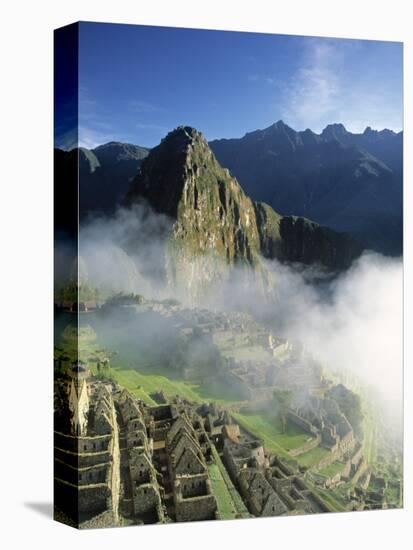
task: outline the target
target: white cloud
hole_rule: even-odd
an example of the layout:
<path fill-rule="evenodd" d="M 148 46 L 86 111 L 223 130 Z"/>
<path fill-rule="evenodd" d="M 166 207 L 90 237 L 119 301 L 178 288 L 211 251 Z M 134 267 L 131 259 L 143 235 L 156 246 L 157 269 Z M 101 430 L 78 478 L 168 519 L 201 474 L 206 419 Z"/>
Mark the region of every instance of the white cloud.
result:
<path fill-rule="evenodd" d="M 109 133 L 103 132 L 84 126 L 79 126 L 79 146 L 91 149 L 95 148 L 97 146 L 110 141 L 113 141 L 113 136 Z"/>
<path fill-rule="evenodd" d="M 282 107 L 282 118 L 298 129 L 309 127 L 318 130 L 330 122 L 334 121 L 337 111 L 341 88 L 339 74 L 339 67 L 341 56 L 336 47 L 330 41 L 312 39 L 306 46 L 302 65 L 297 70 L 290 81 L 285 84 L 283 91 L 284 101 Z"/>
<path fill-rule="evenodd" d="M 290 79 L 278 86 L 282 97 L 274 106 L 274 110 L 289 124 L 297 130 L 309 128 L 318 133 L 329 123 L 342 122 L 349 131 L 362 132 L 367 125 L 377 129 L 389 128 L 400 131 L 402 124 L 402 103 L 397 101 L 397 92 L 393 88 L 386 71 L 381 65 L 378 57 L 370 58 L 370 64 L 363 63 L 355 66 L 358 57 L 367 55 L 360 41 L 311 38 L 304 41 L 300 63 Z"/>
<path fill-rule="evenodd" d="M 79 126 L 79 147 L 84 147 L 90 149 L 92 149 L 98 146 L 111 141 L 129 142 L 136 143 L 135 137 L 128 134 L 124 134 L 120 135 L 112 131 L 108 130 L 100 130 L 90 127 L 83 125 Z"/>

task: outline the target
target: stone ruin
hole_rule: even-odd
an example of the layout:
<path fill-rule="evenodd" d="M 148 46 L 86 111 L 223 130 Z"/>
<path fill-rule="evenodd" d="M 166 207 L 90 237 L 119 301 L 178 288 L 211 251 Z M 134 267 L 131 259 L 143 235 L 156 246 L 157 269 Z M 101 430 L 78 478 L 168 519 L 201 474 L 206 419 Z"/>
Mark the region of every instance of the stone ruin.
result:
<path fill-rule="evenodd" d="M 82 527 L 110 526 L 128 523 L 140 524 L 219 519 L 219 507 L 209 474 L 209 466 L 221 460 L 232 491 L 236 493 L 246 513 L 253 516 L 277 516 L 330 511 L 329 507 L 308 484 L 306 478 L 317 486 L 321 479 L 317 471 L 336 460 L 343 460 L 343 470 L 338 479 L 350 481 L 358 487 L 367 488 L 371 474 L 349 422 L 330 400 L 311 397 L 310 406 L 291 409 L 288 414 L 290 420 L 312 435 L 311 444 L 322 445 L 330 450 L 329 456 L 304 475 L 293 462 L 268 452 L 261 441 L 234 420 L 229 412 L 212 403 L 194 404 L 178 397 L 170 399 L 162 392 L 158 392 L 159 405 L 149 406 L 115 383 L 93 376 L 83 364 L 76 363 L 62 376 L 56 379 L 55 396 L 55 479 L 57 508 Z M 362 506 L 359 496 L 354 495 L 354 506 Z M 374 506 L 374 493 L 371 502 L 363 501 L 363 506 Z"/>

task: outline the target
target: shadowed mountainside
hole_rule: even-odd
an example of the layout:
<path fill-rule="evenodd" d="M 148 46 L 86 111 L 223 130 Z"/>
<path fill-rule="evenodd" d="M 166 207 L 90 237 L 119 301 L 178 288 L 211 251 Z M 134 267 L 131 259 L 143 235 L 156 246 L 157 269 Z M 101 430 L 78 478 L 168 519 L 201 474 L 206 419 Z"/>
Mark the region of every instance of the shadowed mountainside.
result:
<path fill-rule="evenodd" d="M 363 134 L 353 134 L 347 131 L 342 124 L 328 125 L 320 135 L 308 130 L 297 132 L 280 121 L 268 128 L 248 133 L 243 138 L 214 140 L 209 144 L 219 162 L 230 170 L 253 199 L 266 202 L 277 211 L 286 215 L 304 216 L 338 231 L 348 232 L 366 247 L 386 254 L 399 255 L 402 251 L 402 134 L 386 130 L 378 132 L 367 128 Z"/>
<path fill-rule="evenodd" d="M 89 212 L 100 212 L 106 214 L 112 213 L 117 205 L 121 202 L 129 187 L 131 181 L 136 174 L 142 161 L 149 154 L 149 149 L 130 144 L 115 142 L 110 142 L 90 150 L 82 147 L 78 149 L 79 159 L 80 199 L 79 206 L 81 219 Z"/>

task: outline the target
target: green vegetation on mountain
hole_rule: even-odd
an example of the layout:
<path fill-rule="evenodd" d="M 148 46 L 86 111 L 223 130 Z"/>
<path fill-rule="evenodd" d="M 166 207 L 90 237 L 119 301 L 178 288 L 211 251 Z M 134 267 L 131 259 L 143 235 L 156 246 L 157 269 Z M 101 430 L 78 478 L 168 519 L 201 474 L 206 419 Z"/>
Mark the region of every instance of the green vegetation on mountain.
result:
<path fill-rule="evenodd" d="M 173 223 L 167 249 L 167 274 L 170 281 L 174 284 L 184 279 L 190 289 L 202 287 L 227 278 L 228 266 L 243 265 L 259 272 L 260 266 L 259 254 L 260 247 L 253 203 L 245 194 L 235 179 L 219 165 L 202 134 L 190 127 L 181 127 L 167 135 L 159 146 L 153 149 L 142 165 L 140 174 L 135 178 L 128 196 L 129 203 L 145 198 L 156 212 L 169 216 Z"/>
<path fill-rule="evenodd" d="M 309 263 L 319 262 L 332 270 L 344 269 L 361 253 L 361 247 L 350 238 L 336 233 L 306 220 L 283 218 L 268 205 L 261 203 L 255 204 L 245 193 L 235 178 L 219 164 L 202 134 L 191 127 L 179 127 L 167 135 L 142 163 L 140 172 L 134 180 L 127 197 L 128 204 L 144 200 L 157 212 L 171 218 L 171 228 L 167 248 L 166 269 L 168 280 L 174 284 L 183 280 L 190 292 L 202 292 L 207 287 L 227 278 L 228 267 L 241 266 L 248 269 L 242 271 L 254 277 L 260 289 L 270 294 L 273 284 L 270 275 L 261 261 L 259 256 L 286 261 Z"/>

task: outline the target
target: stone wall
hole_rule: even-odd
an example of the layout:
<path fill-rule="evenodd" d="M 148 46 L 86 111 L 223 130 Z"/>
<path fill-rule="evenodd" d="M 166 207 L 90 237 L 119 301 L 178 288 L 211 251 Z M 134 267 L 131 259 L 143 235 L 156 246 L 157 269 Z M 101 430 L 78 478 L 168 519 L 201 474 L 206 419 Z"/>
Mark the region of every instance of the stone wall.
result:
<path fill-rule="evenodd" d="M 94 453 L 86 453 L 78 454 L 73 452 L 67 451 L 63 449 L 55 448 L 55 459 L 64 462 L 69 465 L 73 467 L 85 468 L 101 464 L 108 463 L 111 459 L 111 455 L 109 451 L 98 452 Z"/>
<path fill-rule="evenodd" d="M 159 492 L 154 484 L 149 483 L 147 484 L 143 484 L 138 487 L 134 487 L 133 496 L 134 511 L 137 515 L 148 512 L 152 511 L 156 511 L 159 506 L 160 508 L 161 502 Z"/>
<path fill-rule="evenodd" d="M 328 466 L 334 462 L 343 459 L 343 457 L 348 456 L 348 453 L 354 448 L 355 442 L 354 437 L 349 437 L 344 440 L 344 444 L 342 445 L 339 444 L 337 449 L 332 452 L 317 464 L 309 469 L 313 471 L 317 471 L 322 469 Z"/>
<path fill-rule="evenodd" d="M 318 430 L 307 420 L 303 418 L 297 414 L 292 410 L 289 410 L 287 414 L 287 418 L 297 426 L 303 430 L 313 435 L 317 434 Z"/>
<path fill-rule="evenodd" d="M 369 467 L 365 459 L 362 459 L 359 464 L 355 473 L 351 480 L 352 484 L 357 484 L 357 483 L 362 476 L 364 474 L 365 474 Z"/>
<path fill-rule="evenodd" d="M 54 446 L 75 453 L 92 453 L 98 451 L 104 451 L 108 449 L 112 435 L 94 436 L 79 437 L 59 432 L 54 432 Z"/>
<path fill-rule="evenodd" d="M 79 529 L 99 529 L 116 526 L 116 522 L 112 511 L 108 510 L 90 519 L 79 524 Z"/>
<path fill-rule="evenodd" d="M 55 477 L 66 481 L 69 483 L 76 485 L 84 485 L 100 483 L 105 483 L 109 466 L 109 463 L 95 466 L 83 469 L 78 469 L 58 460 L 55 460 L 54 471 Z"/>
<path fill-rule="evenodd" d="M 217 503 L 211 488 L 209 479 L 205 479 L 204 483 L 202 487 L 198 487 L 198 491 L 201 490 L 208 493 L 203 495 L 186 497 L 182 494 L 182 489 L 180 486 L 180 478 L 177 478 L 174 493 L 176 520 L 181 522 L 190 521 L 210 520 L 216 518 L 217 510 Z M 191 491 L 187 486 L 186 492 Z M 186 480 L 188 484 L 193 482 Z M 198 478 L 200 476 L 193 476 L 194 478 Z"/>
<path fill-rule="evenodd" d="M 321 435 L 317 433 L 317 436 L 309 441 L 308 441 L 301 446 L 297 448 L 289 450 L 289 454 L 294 457 L 295 457 L 305 453 L 319 446 L 321 442 Z"/>
<path fill-rule="evenodd" d="M 98 513 L 107 510 L 107 500 L 110 496 L 110 490 L 107 484 L 101 483 L 103 484 L 89 485 L 78 487 L 78 491 L 79 513 Z"/>
<path fill-rule="evenodd" d="M 110 396 L 111 412 L 111 422 L 113 429 L 110 449 L 112 457 L 112 467 L 110 473 L 109 472 L 110 477 L 108 480 L 110 484 L 111 491 L 110 498 L 110 502 L 108 502 L 108 508 L 112 510 L 114 518 L 114 522 L 117 524 L 119 520 L 119 510 L 120 488 L 120 459 L 119 436 L 118 426 L 116 418 L 116 412 L 112 396 Z"/>

